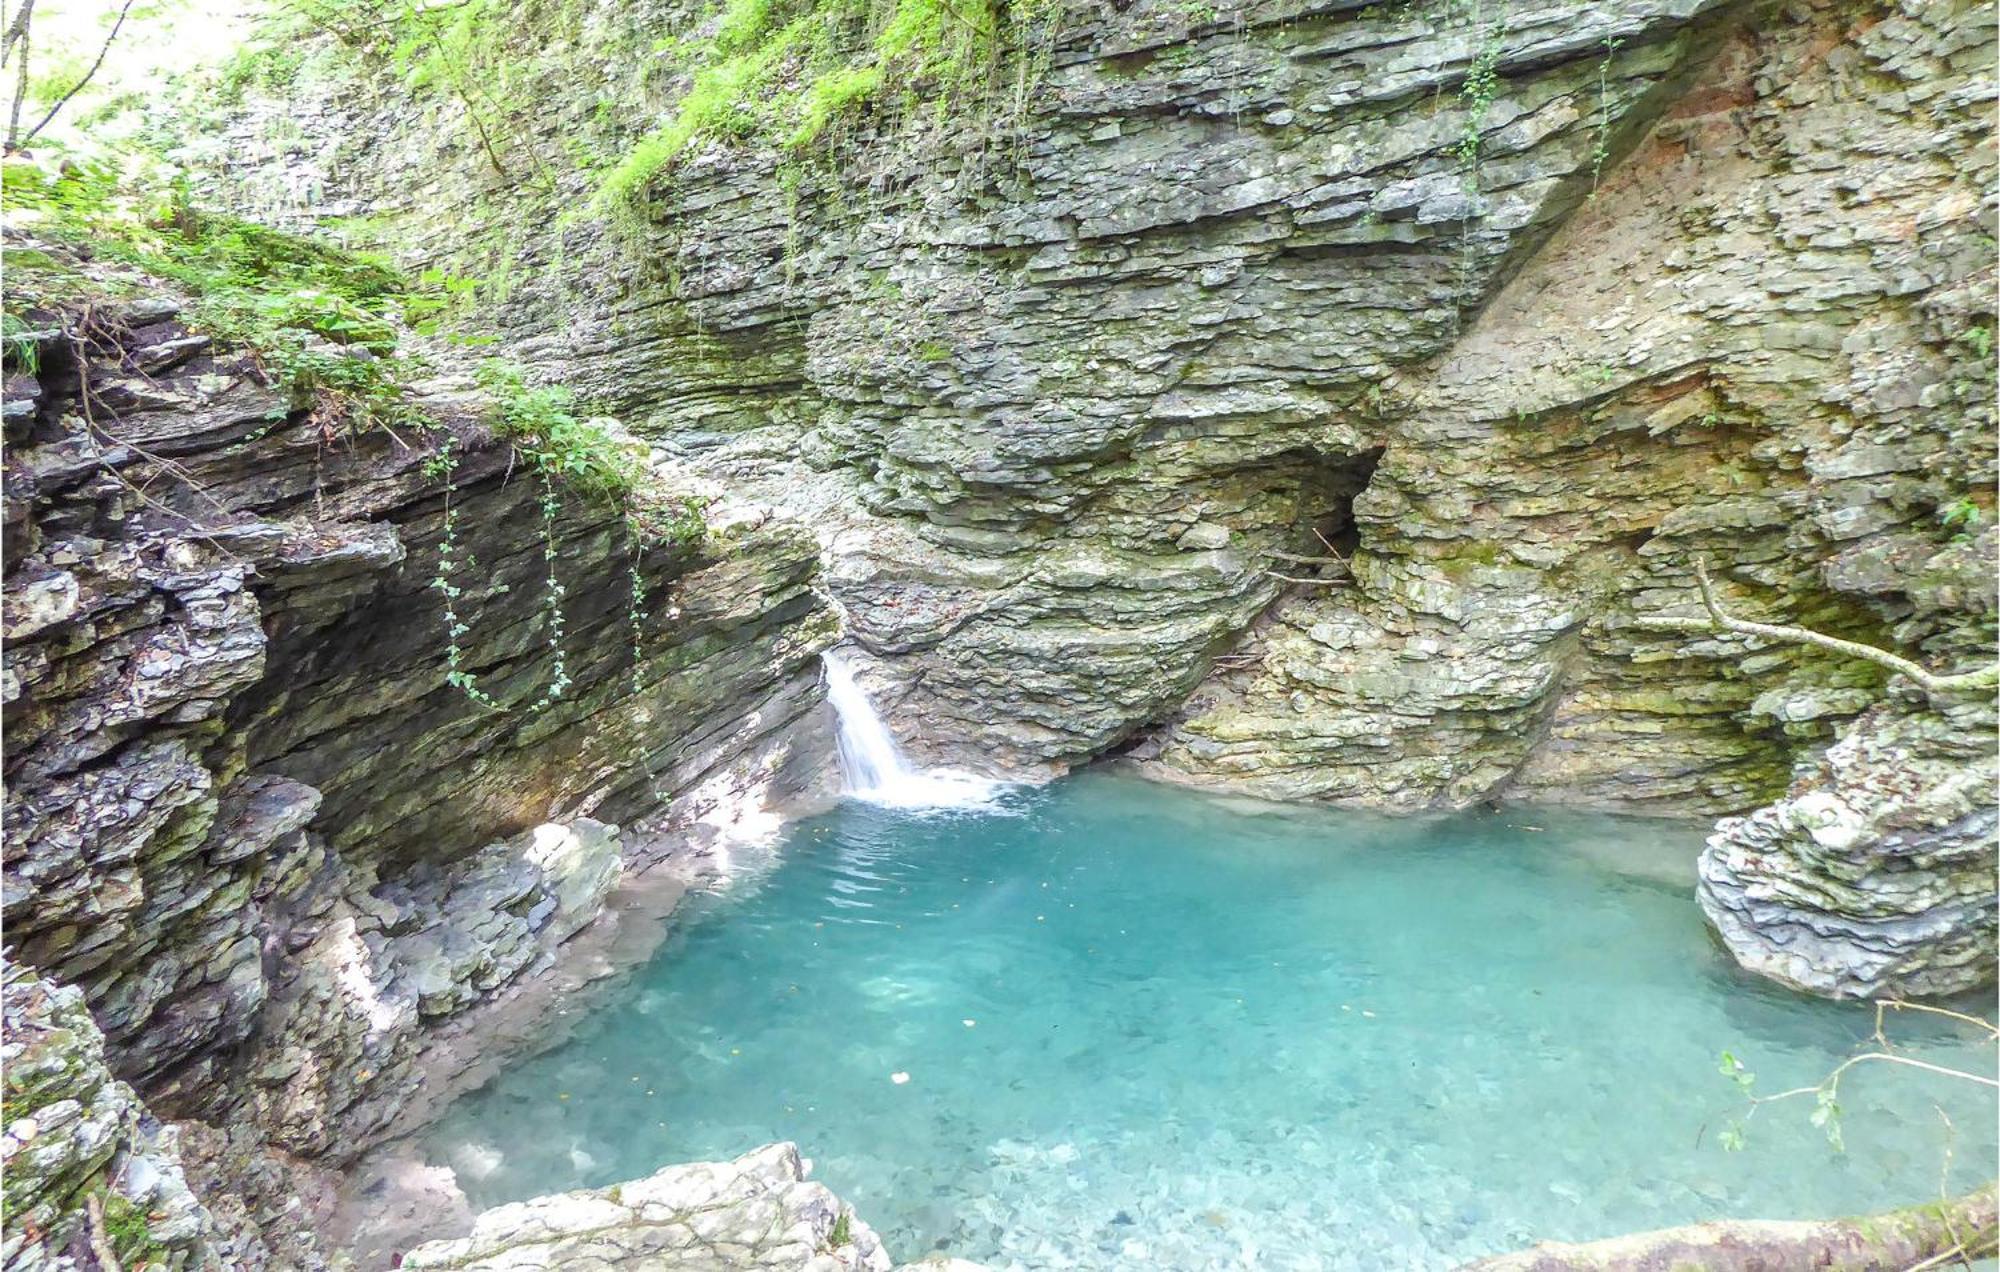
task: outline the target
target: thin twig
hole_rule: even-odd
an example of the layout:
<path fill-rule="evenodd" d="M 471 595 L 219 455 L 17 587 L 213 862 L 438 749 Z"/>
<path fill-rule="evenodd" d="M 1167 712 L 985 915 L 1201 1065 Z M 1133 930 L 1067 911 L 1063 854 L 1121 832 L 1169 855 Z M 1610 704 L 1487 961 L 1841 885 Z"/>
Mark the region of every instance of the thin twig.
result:
<path fill-rule="evenodd" d="M 1907 1066 L 2000 1089 L 2000 1080 L 1885 1052 L 1868 1052 L 1850 1058 L 1838 1066 L 1820 1083 L 1763 1096 L 1752 1096 L 1752 1105 L 1759 1105 L 1802 1095 L 1819 1093 L 1837 1080 L 1847 1069 L 1866 1061 L 1880 1061 Z"/>
<path fill-rule="evenodd" d="M 2000 1040 L 2000 1026 L 1979 1017 L 1931 1005 L 1900 1000 L 1885 1000 L 1877 1004 L 1879 1025 L 1880 1014 L 1883 1010 L 1916 1011 L 1938 1015 L 1972 1025 L 1991 1036 L 1991 1040 Z"/>
<path fill-rule="evenodd" d="M 1345 562 L 1348 558 L 1316 527 L 1312 527 L 1312 533 L 1335 559 Z"/>
<path fill-rule="evenodd" d="M 1312 578 L 1286 575 L 1275 571 L 1263 571 L 1264 576 L 1292 583 L 1323 586 L 1344 586 L 1349 580 L 1342 578 Z"/>
<path fill-rule="evenodd" d="M 96 1258 L 101 1272 L 124 1272 L 107 1233 L 104 1219 L 102 1199 L 98 1193 L 92 1192 L 86 1195 L 86 1208 L 89 1232 L 88 1239 L 92 1254 Z"/>
<path fill-rule="evenodd" d="M 1266 555 L 1278 560 L 1296 564 L 1331 565 L 1345 567 L 1349 564 L 1346 559 L 1338 556 L 1317 556 L 1296 554 L 1274 549 L 1268 549 Z"/>

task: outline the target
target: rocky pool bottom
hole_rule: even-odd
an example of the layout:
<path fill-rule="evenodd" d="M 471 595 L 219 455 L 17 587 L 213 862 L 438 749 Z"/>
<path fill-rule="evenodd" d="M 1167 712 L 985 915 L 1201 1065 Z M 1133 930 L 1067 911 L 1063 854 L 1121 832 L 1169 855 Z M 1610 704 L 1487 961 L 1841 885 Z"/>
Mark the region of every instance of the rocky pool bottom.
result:
<path fill-rule="evenodd" d="M 1901 1067 L 1863 1066 L 1841 1086 L 1842 1152 L 1809 1120 L 1810 1099 L 1763 1107 L 1729 1152 L 1723 1134 L 1745 1107 L 1717 1057 L 1740 1056 L 1764 1092 L 1818 1080 L 1873 1032 L 1872 1009 L 1798 998 L 1743 976 L 1712 943 L 1691 895 L 1701 827 L 1537 810 L 1403 820 L 1248 803 L 1092 772 L 970 812 L 926 812 L 851 802 L 792 826 L 771 867 L 693 904 L 653 961 L 627 975 L 562 1042 L 459 1100 L 427 1134 L 423 1150 L 481 1206 L 645 1176 L 667 1162 L 728 1159 L 771 1140 L 796 1140 L 827 1184 L 905 1260 L 936 1251 L 1018 1268 L 1433 1268 L 1546 1239 L 1583 1239 L 1719 1216 L 1807 1218 L 1879 1210 L 1977 1184 L 2000 1148 L 1992 1093 Z M 1909 1055 L 1989 1073 L 1995 1057 L 1947 1021 L 1903 1016 L 1891 1028 Z"/>

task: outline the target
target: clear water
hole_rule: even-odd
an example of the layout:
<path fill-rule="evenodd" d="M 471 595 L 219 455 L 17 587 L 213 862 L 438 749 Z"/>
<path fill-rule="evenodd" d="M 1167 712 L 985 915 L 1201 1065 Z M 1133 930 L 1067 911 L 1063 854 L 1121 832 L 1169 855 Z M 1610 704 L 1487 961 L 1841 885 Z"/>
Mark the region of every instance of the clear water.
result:
<path fill-rule="evenodd" d="M 1819 1078 L 1872 1031 L 1871 1011 L 1796 998 L 1744 978 L 1711 946 L 1690 891 L 1701 828 L 1544 812 L 1399 821 L 1244 804 L 1101 774 L 1014 796 L 1006 811 L 932 816 L 855 803 L 797 825 L 768 875 L 710 903 L 562 1043 L 459 1102 L 428 1140 L 432 1161 L 455 1166 L 476 1205 L 644 1175 L 668 1162 L 726 1157 L 775 1139 L 795 1139 L 834 1188 L 907 1260 L 937 1249 L 1007 1268 L 1432 1268 L 1543 1238 L 1578 1239 L 1723 1215 L 1803 1218 L 1875 1209 L 1936 1196 L 1947 1139 L 1935 1100 L 1955 1126 L 1953 1187 L 1989 1176 L 1996 1153 L 1995 1100 L 1982 1089 L 1883 1065 L 1854 1070 L 1843 1091 L 1845 1154 L 1808 1123 L 1809 1100 L 1765 1108 L 1749 1125 L 1743 1152 L 1723 1152 L 1717 1134 L 1739 1104 L 1716 1062 L 1725 1047 L 1744 1058 L 1765 1090 Z M 1934 1021 L 1896 1021 L 1911 1054 L 1992 1072 L 1994 1058 Z"/>

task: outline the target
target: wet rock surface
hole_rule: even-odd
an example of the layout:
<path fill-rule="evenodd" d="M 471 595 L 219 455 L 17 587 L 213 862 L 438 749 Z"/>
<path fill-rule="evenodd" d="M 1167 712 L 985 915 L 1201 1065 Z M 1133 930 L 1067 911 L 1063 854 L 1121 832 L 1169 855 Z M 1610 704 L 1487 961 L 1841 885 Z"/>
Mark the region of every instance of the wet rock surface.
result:
<path fill-rule="evenodd" d="M 2000 946 L 1996 931 L 1993 866 L 2000 819 L 1991 803 L 2000 772 L 1990 748 L 1967 743 L 1991 725 L 1990 709 L 1963 707 L 1960 730 L 1933 714 L 1886 706 L 1869 711 L 1780 801 L 1719 824 L 1701 859 L 1700 903 L 1733 955 L 1747 968 L 1803 991 L 1836 997 L 1940 996 L 1991 984 Z"/>
<path fill-rule="evenodd" d="M 401 1267 L 427 1269 L 575 1268 L 796 1269 L 802 1272 L 890 1272 L 892 1262 L 873 1231 L 823 1186 L 806 1180 L 806 1166 L 794 1144 L 773 1144 L 729 1162 L 669 1166 L 649 1177 L 598 1189 L 552 1195 L 489 1210 L 477 1217 L 469 1238 L 425 1244 L 404 1255 Z"/>

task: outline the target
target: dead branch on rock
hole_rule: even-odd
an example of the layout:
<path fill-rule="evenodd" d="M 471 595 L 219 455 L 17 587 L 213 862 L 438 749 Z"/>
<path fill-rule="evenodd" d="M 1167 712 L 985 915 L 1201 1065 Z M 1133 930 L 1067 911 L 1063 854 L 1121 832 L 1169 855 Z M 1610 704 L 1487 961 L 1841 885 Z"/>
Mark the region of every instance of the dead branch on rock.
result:
<path fill-rule="evenodd" d="M 1459 1272 L 1608 1272 L 1613 1269 L 1700 1268 L 1710 1272 L 1745 1272 L 1777 1268 L 1831 1269 L 1840 1272 L 1914 1272 L 1952 1262 L 1992 1257 L 2000 1245 L 2000 1216 L 1996 1216 L 1996 1188 L 1992 1184 L 1954 1199 L 1907 1208 L 1868 1218 L 1825 1221 L 1714 1221 L 1576 1244 L 1544 1243 L 1523 1251 L 1464 1264 Z"/>
<path fill-rule="evenodd" d="M 124 1272 L 107 1232 L 101 1196 L 94 1191 L 86 1195 L 86 1210 L 88 1225 L 88 1241 L 92 1255 L 97 1261 L 100 1272 Z"/>
<path fill-rule="evenodd" d="M 1936 675 L 1913 661 L 1877 647 L 1834 637 L 1797 626 L 1763 623 L 1740 619 L 1725 611 L 1717 598 L 1704 560 L 1695 560 L 1695 576 L 1708 617 L 1642 616 L 1637 625 L 1654 630 L 1689 632 L 1723 632 L 1811 646 L 1877 664 L 1911 680 L 1928 693 L 1936 695 L 1966 694 L 2000 687 L 2000 664 L 1963 673 Z"/>
<path fill-rule="evenodd" d="M 1301 577 L 1270 570 L 1264 571 L 1265 576 L 1291 583 L 1324 586 L 1339 586 L 1351 580 L 1351 563 L 1318 529 L 1314 527 L 1313 534 L 1326 549 L 1327 555 L 1308 555 L 1292 553 L 1273 548 L 1266 550 L 1266 555 L 1275 560 L 1293 565 L 1306 565 L 1332 569 L 1335 573 L 1330 577 Z"/>

